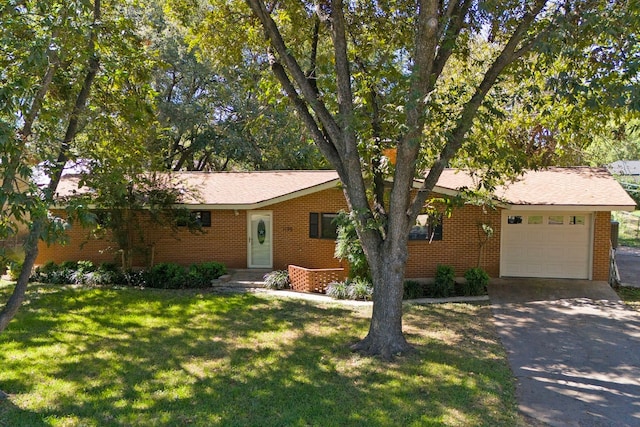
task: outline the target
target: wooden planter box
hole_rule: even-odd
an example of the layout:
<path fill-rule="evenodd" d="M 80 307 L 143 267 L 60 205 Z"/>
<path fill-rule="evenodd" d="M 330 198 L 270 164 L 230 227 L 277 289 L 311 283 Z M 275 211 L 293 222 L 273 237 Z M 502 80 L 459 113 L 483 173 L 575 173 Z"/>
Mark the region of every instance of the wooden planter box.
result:
<path fill-rule="evenodd" d="M 344 268 L 310 269 L 293 265 L 288 265 L 288 272 L 292 290 L 307 292 L 315 292 L 324 293 L 327 285 L 333 282 L 342 281 L 346 279 L 346 273 Z"/>

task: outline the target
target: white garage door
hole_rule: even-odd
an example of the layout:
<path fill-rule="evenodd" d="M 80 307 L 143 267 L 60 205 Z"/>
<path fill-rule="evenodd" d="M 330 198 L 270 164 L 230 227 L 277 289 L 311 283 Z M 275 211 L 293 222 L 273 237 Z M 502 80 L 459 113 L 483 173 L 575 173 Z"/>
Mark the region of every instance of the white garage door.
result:
<path fill-rule="evenodd" d="M 591 267 L 591 238 L 592 216 L 588 213 L 524 212 L 502 211 L 501 276 L 555 278 L 589 279 Z"/>

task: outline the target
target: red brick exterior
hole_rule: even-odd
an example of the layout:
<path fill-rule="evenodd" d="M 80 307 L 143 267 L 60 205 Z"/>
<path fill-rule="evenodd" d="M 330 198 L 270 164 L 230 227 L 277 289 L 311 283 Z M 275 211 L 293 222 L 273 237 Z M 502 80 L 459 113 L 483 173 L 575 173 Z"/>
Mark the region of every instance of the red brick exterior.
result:
<path fill-rule="evenodd" d="M 443 239 L 439 241 L 409 241 L 409 255 L 405 275 L 409 278 L 426 278 L 434 276 L 437 264 L 446 264 L 454 267 L 457 276 L 462 276 L 467 269 L 479 265 L 493 277 L 499 276 L 501 210 L 484 210 L 476 205 L 455 209 L 452 216 L 443 218 Z M 247 210 L 213 210 L 211 214 L 211 228 L 205 228 L 205 234 L 194 233 L 180 229 L 175 235 L 169 228 L 147 227 L 145 240 L 150 244 L 148 256 L 136 258 L 136 265 L 149 264 L 152 255 L 154 263 L 171 261 L 186 265 L 197 262 L 212 261 L 224 262 L 229 268 L 247 268 Z M 311 268 L 326 268 L 345 267 L 344 263 L 334 258 L 335 241 L 327 239 L 309 238 L 309 212 L 332 213 L 347 209 L 342 190 L 332 189 L 303 196 L 268 206 L 260 210 L 272 212 L 273 224 L 273 269 L 285 269 L 290 264 Z M 41 244 L 40 251 L 36 264 L 42 264 L 50 260 L 57 262 L 86 259 L 96 262 L 120 261 L 116 245 L 106 239 L 101 240 L 87 239 L 88 230 L 74 226 L 69 232 L 70 243 L 66 246 Z M 608 275 L 610 238 L 610 212 L 598 212 L 595 217 L 593 264 L 593 280 L 607 280 Z M 495 232 L 488 240 L 481 230 L 482 223 L 491 226 Z"/>
<path fill-rule="evenodd" d="M 409 241 L 409 257 L 406 270 L 406 277 L 425 278 L 434 277 L 437 265 L 442 264 L 453 266 L 457 276 L 462 276 L 467 269 L 480 265 L 491 276 L 496 278 L 499 274 L 500 235 L 500 211 L 488 209 L 485 213 L 479 206 L 467 206 L 456 209 L 450 217 L 444 217 L 442 221 L 443 229 L 443 237 L 441 241 Z M 494 231 L 493 236 L 487 239 L 481 228 L 482 224 L 486 224 L 492 227 Z M 481 242 L 485 242 L 482 246 L 482 257 L 481 254 Z"/>
<path fill-rule="evenodd" d="M 592 268 L 592 280 L 597 281 L 607 281 L 609 277 L 609 270 L 611 242 L 611 214 L 608 212 L 596 212 L 595 216 L 594 227 L 593 265 Z"/>

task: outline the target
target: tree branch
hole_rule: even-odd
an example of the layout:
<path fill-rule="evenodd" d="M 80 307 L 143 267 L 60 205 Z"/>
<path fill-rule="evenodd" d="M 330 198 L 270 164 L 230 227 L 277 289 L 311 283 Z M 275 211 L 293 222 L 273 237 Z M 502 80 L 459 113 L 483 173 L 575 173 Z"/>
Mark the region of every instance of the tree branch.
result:
<path fill-rule="evenodd" d="M 330 136 L 323 132 L 313 116 L 308 109 L 306 103 L 300 97 L 296 89 L 291 82 L 283 66 L 277 61 L 275 57 L 271 56 L 271 67 L 273 72 L 307 128 L 310 132 L 315 143 L 326 158 L 330 161 L 332 165 L 342 165 L 339 154 Z"/>
<path fill-rule="evenodd" d="M 297 61 L 289 54 L 289 50 L 284 41 L 275 23 L 266 8 L 262 0 L 246 0 L 252 10 L 261 23 L 265 31 L 266 36 L 274 48 L 280 60 L 291 74 L 293 80 L 300 90 L 302 96 L 314 112 L 328 135 L 330 140 L 335 144 L 340 144 L 341 136 L 340 128 L 324 104 L 319 100 L 313 87 L 309 82 Z"/>
<path fill-rule="evenodd" d="M 55 194 L 65 162 L 68 157 L 69 144 L 76 135 L 80 115 L 85 109 L 90 89 L 98 70 L 99 61 L 95 54 L 95 47 L 97 39 L 97 29 L 100 21 L 101 13 L 100 0 L 94 0 L 92 29 L 89 38 L 89 47 L 90 57 L 87 72 L 81 90 L 78 95 L 72 112 L 65 136 L 60 146 L 58 161 L 53 170 L 50 182 L 46 190 L 50 198 Z M 13 292 L 0 314 L 0 331 L 4 330 L 17 312 L 24 299 L 30 275 L 38 254 L 38 241 L 45 230 L 46 218 L 41 216 L 34 219 L 24 246 L 25 256 L 22 269 Z"/>
<path fill-rule="evenodd" d="M 430 80 L 430 92 L 432 91 L 448 60 L 452 53 L 465 22 L 465 18 L 473 0 L 464 0 L 460 3 L 452 1 L 449 5 L 444 21 L 443 29 L 439 35 L 440 42 L 438 51 L 434 63 L 433 69 Z"/>
<path fill-rule="evenodd" d="M 360 169 L 359 158 L 357 154 L 357 145 L 355 129 L 353 99 L 350 66 L 347 51 L 347 40 L 342 0 L 334 0 L 331 6 L 331 20 L 332 37 L 334 48 L 335 67 L 336 73 L 336 87 L 339 116 L 342 122 L 340 123 L 344 142 L 344 147 L 338 146 L 338 148 L 343 148 L 345 159 L 358 158 L 358 168 Z"/>
<path fill-rule="evenodd" d="M 511 63 L 525 53 L 527 48 L 531 49 L 533 44 L 529 43 L 517 50 L 527 32 L 546 4 L 546 0 L 537 0 L 530 11 L 525 14 L 509 40 L 501 52 L 488 69 L 482 81 L 476 90 L 470 101 L 466 103 L 448 140 L 439 157 L 431 168 L 418 193 L 411 205 L 408 213 L 411 218 L 416 218 L 431 191 L 436 184 L 445 167 L 461 147 L 466 138 L 467 133 L 471 128 L 478 110 L 487 94 L 494 85 L 501 72 Z"/>

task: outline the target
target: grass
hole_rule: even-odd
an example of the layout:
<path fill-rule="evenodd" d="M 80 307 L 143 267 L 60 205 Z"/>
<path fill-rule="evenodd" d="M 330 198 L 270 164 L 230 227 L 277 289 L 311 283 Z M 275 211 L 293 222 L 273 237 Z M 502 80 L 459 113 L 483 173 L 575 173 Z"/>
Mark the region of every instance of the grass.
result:
<path fill-rule="evenodd" d="M 632 212 L 615 212 L 611 219 L 619 223 L 619 228 L 618 241 L 620 246 L 640 247 L 640 211 L 636 211 Z"/>
<path fill-rule="evenodd" d="M 627 305 L 636 310 L 640 312 L 640 288 L 634 287 L 618 287 L 617 292 L 620 297 Z"/>
<path fill-rule="evenodd" d="M 350 352 L 347 345 L 366 335 L 371 308 L 280 299 L 254 294 L 219 294 L 189 291 L 65 287 L 33 284 L 19 314 L 0 337 L 0 387 L 10 398 L 0 401 L 0 426 L 166 426 L 183 425 L 206 426 L 386 426 L 391 425 L 414 426 L 503 426 L 524 425 L 517 414 L 513 379 L 493 326 L 489 305 L 451 304 L 406 307 L 405 332 L 417 351 L 390 364 L 375 358 L 363 357 Z M 6 300 L 12 285 L 0 284 L 0 301 Z"/>

